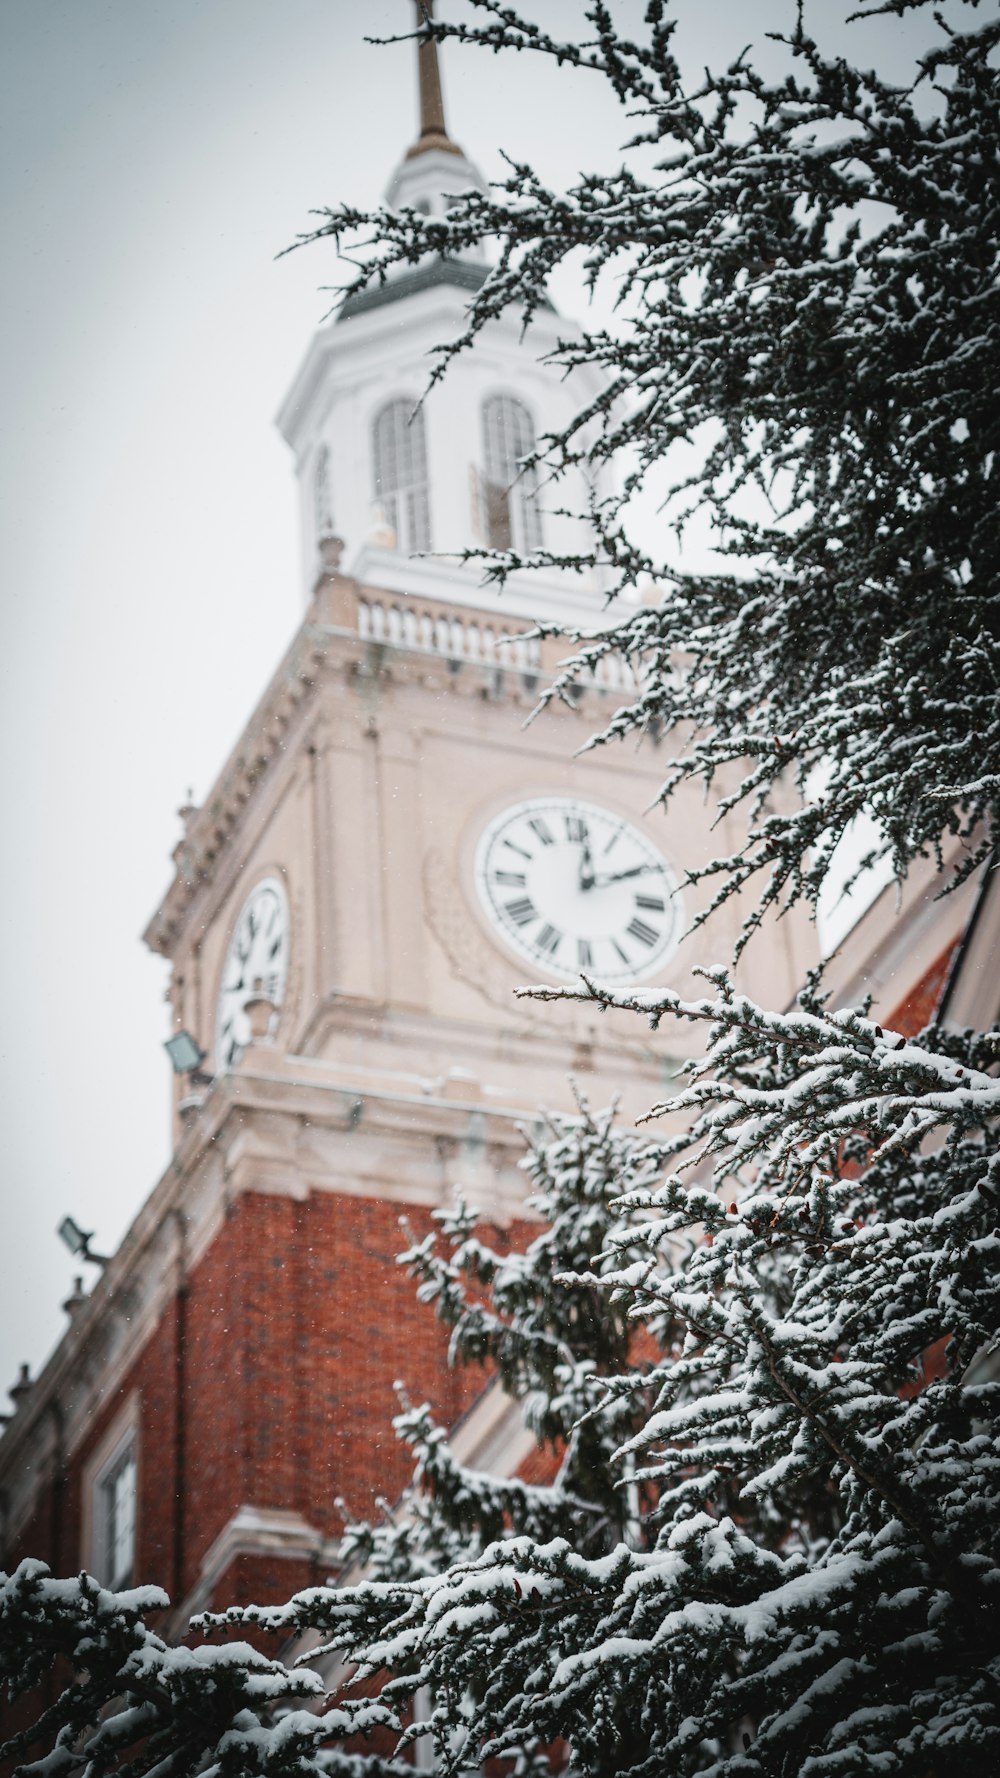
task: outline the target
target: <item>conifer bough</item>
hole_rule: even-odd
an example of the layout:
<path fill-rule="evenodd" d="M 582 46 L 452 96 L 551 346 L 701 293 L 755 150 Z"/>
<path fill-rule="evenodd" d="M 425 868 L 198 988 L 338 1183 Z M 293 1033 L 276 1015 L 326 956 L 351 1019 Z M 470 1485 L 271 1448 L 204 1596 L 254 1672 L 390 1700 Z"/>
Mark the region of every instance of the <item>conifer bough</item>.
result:
<path fill-rule="evenodd" d="M 953 834 L 963 838 L 958 881 L 990 855 L 1000 767 L 998 525 L 1000 167 L 999 23 L 966 2 L 930 18 L 915 78 L 900 86 L 866 68 L 867 14 L 931 12 L 922 0 L 897 0 L 855 15 L 857 65 L 822 53 L 804 18 L 824 19 L 821 5 L 792 20 L 783 73 L 766 80 L 749 53 L 692 84 L 673 56 L 671 8 L 653 0 L 641 39 L 626 41 L 608 4 L 582 5 L 580 40 L 558 41 L 499 0 L 466 0 L 478 23 L 426 20 L 426 31 L 498 53 L 532 52 L 609 82 L 627 115 L 634 164 L 583 174 L 566 193 L 549 190 L 530 166 L 515 161 L 503 186 L 450 199 L 447 217 L 332 209 L 306 238 L 369 244 L 353 290 L 432 253 L 452 255 L 485 245 L 498 264 L 470 304 L 466 331 L 438 349 L 437 377 L 489 321 L 517 307 L 529 322 L 557 265 L 581 259 L 588 284 L 617 289 L 617 324 L 568 337 L 553 357 L 563 367 L 586 364 L 604 374 L 603 391 L 562 432 L 539 441 L 538 459 L 556 478 L 569 462 L 630 464 L 622 491 L 594 504 L 599 559 L 619 588 L 652 577 L 661 598 L 580 651 L 553 696 L 611 651 L 639 666 L 642 692 L 609 723 L 602 740 L 654 727 L 693 735 L 663 788 L 736 765 L 741 781 L 721 801 L 746 803 L 747 835 L 737 855 L 706 866 L 721 897 L 758 875 L 758 904 L 816 897 L 835 844 L 861 810 L 876 818 L 897 871 Z M 732 572 L 686 575 L 671 555 L 638 550 L 627 533 L 628 503 L 644 479 L 671 495 L 665 515 L 679 526 L 697 508 L 712 517 Z M 766 794 L 784 772 L 816 785 L 819 766 L 826 788 L 792 813 L 774 813 Z M 594 558 L 539 551 L 532 561 L 591 571 Z M 497 579 L 524 564 L 511 550 L 486 564 Z"/>

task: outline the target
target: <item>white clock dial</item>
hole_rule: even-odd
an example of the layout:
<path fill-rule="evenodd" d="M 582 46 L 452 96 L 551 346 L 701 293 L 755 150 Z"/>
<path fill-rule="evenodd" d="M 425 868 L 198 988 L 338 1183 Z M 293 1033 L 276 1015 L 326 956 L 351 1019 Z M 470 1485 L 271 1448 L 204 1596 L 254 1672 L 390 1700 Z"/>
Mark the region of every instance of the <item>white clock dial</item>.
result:
<path fill-rule="evenodd" d="M 479 897 L 493 925 L 521 956 L 544 967 L 547 973 L 571 979 L 583 972 L 605 982 L 635 980 L 654 972 L 677 945 L 681 927 L 681 905 L 676 883 L 664 858 L 641 830 L 604 808 L 575 799 L 549 796 L 519 803 L 493 820 L 481 836 L 474 866 Z"/>
<path fill-rule="evenodd" d="M 289 924 L 287 898 L 281 881 L 269 877 L 256 885 L 241 910 L 226 955 L 218 1001 L 216 1055 L 219 1072 L 234 1067 L 250 1039 L 250 1024 L 245 1008 L 249 998 L 263 995 L 275 1005 L 275 1021 L 286 984 L 289 948 Z"/>

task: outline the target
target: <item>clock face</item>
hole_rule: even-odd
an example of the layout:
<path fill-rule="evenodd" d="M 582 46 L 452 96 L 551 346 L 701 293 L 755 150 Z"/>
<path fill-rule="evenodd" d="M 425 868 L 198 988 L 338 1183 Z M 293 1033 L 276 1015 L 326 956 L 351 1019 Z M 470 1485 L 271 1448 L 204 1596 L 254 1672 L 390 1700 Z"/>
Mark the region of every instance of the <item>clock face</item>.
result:
<path fill-rule="evenodd" d="M 681 931 L 681 905 L 677 886 L 665 859 L 637 827 L 599 806 L 575 799 L 552 797 L 521 802 L 494 819 L 481 836 L 474 866 L 479 897 L 493 925 L 521 956 L 544 967 L 545 972 L 573 980 L 583 972 L 602 982 L 633 981 L 654 972 L 674 949 Z"/>
<path fill-rule="evenodd" d="M 245 1004 L 254 995 L 264 995 L 279 1009 L 284 994 L 289 952 L 289 925 L 287 899 L 281 882 L 271 877 L 257 884 L 240 912 L 226 956 L 219 996 L 217 1022 L 217 1067 L 222 1072 L 235 1066 L 251 1035 Z"/>

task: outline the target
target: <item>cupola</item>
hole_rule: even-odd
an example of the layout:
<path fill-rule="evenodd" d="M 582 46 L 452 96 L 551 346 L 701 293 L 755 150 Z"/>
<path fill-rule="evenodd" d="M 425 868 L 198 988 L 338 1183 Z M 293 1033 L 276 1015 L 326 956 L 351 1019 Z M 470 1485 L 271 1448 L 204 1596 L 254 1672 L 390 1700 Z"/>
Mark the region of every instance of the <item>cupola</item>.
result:
<path fill-rule="evenodd" d="M 596 373 L 585 367 L 567 378 L 543 360 L 577 330 L 544 304 L 525 339 L 518 312 L 489 323 L 473 349 L 454 360 L 444 380 L 426 393 L 433 348 L 462 330 L 470 297 L 491 274 L 485 256 L 431 257 L 348 299 L 314 337 L 277 421 L 295 456 L 300 493 L 304 595 L 311 598 L 330 536 L 344 539 L 343 570 L 372 586 L 493 611 L 502 596 L 507 614 L 548 620 L 599 621 L 604 601 L 597 580 L 551 573 L 512 577 L 503 593 L 483 585 L 481 569 L 461 562 L 463 550 L 508 547 L 527 557 L 542 547 L 565 555 L 587 553 L 592 540 L 588 523 L 567 513 L 586 510 L 589 494 L 579 470 L 572 470 L 551 499 L 523 461 L 541 435 L 561 429 L 599 390 Z M 417 32 L 419 128 L 388 182 L 386 203 L 442 215 L 458 193 L 487 189 L 482 175 L 447 130 L 436 41 Z M 417 0 L 418 20 L 431 12 L 426 0 Z"/>

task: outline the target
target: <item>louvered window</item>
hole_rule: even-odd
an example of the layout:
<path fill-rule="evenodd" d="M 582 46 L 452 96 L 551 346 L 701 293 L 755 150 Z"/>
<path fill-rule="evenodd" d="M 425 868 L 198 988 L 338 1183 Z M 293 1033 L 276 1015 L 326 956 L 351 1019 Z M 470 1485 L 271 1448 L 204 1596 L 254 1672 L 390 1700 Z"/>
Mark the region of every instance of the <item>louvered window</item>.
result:
<path fill-rule="evenodd" d="M 428 479 L 423 411 L 414 412 L 413 402 L 406 399 L 395 399 L 380 410 L 373 424 L 373 472 L 374 494 L 385 523 L 395 534 L 395 547 L 405 553 L 427 550 L 431 547 Z"/>
<path fill-rule="evenodd" d="M 542 546 L 541 523 L 537 500 L 537 473 L 534 468 L 522 469 L 523 460 L 535 447 L 535 434 L 531 416 L 523 404 L 508 395 L 497 395 L 485 400 L 482 411 L 484 467 L 483 504 L 484 529 L 490 548 L 513 549 L 528 555 Z"/>

